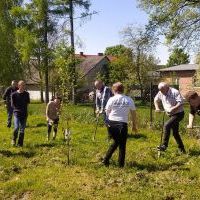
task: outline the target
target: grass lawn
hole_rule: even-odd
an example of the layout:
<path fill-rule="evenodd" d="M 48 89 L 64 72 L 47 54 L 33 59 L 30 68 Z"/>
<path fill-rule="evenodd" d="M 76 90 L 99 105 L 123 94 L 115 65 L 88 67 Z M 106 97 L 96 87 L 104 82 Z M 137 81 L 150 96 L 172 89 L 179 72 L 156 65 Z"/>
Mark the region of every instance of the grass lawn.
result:
<path fill-rule="evenodd" d="M 124 169 L 117 168 L 117 159 L 118 151 L 114 154 L 109 168 L 102 166 L 99 161 L 106 151 L 109 144 L 107 140 L 106 130 L 101 123 L 98 128 L 96 142 L 92 141 L 95 120 L 93 114 L 92 108 L 84 106 L 68 106 L 64 108 L 65 118 L 71 119 L 69 123 L 72 134 L 70 153 L 70 165 L 67 165 L 67 145 L 63 140 L 63 136 L 61 126 L 66 126 L 65 120 L 61 122 L 59 132 L 56 141 L 46 142 L 45 105 L 39 104 L 31 104 L 29 110 L 29 114 L 25 137 L 24 148 L 11 147 L 10 141 L 12 130 L 5 127 L 5 123 L 6 115 L 4 107 L 0 107 L 0 199 L 42 200 L 61 199 L 89 200 L 112 199 L 119 200 L 123 199 L 132 200 L 164 200 L 183 199 L 187 200 L 194 199 L 200 199 L 200 145 L 198 139 L 190 136 L 185 128 L 187 121 L 187 112 L 184 120 L 181 124 L 181 133 L 185 144 L 187 155 L 180 155 L 177 150 L 173 137 L 170 138 L 170 143 L 167 152 L 158 159 L 155 147 L 160 143 L 160 132 L 162 115 L 156 113 L 153 129 L 149 130 L 149 109 L 146 107 L 138 107 L 138 119 L 140 127 L 140 131 L 138 135 L 133 135 L 128 138 L 127 147 L 126 165 Z"/>

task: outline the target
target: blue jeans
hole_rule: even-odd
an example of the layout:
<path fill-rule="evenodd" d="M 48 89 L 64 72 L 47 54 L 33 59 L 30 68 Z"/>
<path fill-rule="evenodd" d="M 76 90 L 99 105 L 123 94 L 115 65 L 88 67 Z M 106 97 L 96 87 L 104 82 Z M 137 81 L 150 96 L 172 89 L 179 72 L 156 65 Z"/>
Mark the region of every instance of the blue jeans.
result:
<path fill-rule="evenodd" d="M 27 117 L 21 117 L 14 114 L 14 127 L 13 138 L 12 138 L 14 141 L 15 143 L 18 137 L 18 146 L 23 146 L 24 137 L 24 133 L 26 126 Z M 19 138 L 18 135 L 18 131 L 19 133 Z"/>
<path fill-rule="evenodd" d="M 6 104 L 7 108 L 7 113 L 8 117 L 7 122 L 7 127 L 11 128 L 9 127 L 11 127 L 12 119 L 13 112 L 13 108 L 12 108 L 10 103 L 8 103 Z"/>

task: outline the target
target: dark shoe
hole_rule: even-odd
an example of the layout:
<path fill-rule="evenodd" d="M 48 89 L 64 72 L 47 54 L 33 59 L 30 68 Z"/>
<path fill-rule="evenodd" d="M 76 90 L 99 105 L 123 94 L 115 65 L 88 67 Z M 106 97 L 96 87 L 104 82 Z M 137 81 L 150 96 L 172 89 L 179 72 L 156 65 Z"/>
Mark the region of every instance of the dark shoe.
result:
<path fill-rule="evenodd" d="M 101 158 L 101 163 L 107 167 L 108 167 L 110 163 L 108 162 L 110 161 L 108 161 L 103 158 Z"/>
<path fill-rule="evenodd" d="M 17 147 L 23 147 L 23 144 L 17 144 Z"/>
<path fill-rule="evenodd" d="M 160 151 L 164 151 L 168 148 L 164 145 L 159 145 L 161 146 L 157 146 L 157 150 Z"/>
<path fill-rule="evenodd" d="M 179 152 L 183 154 L 186 154 L 186 152 L 185 148 L 179 148 Z"/>

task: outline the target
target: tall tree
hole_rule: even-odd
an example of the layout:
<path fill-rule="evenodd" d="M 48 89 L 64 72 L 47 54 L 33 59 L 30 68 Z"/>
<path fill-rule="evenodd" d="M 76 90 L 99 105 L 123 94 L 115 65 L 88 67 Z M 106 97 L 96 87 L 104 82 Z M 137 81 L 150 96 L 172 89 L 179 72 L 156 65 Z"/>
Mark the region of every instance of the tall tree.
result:
<path fill-rule="evenodd" d="M 190 62 L 189 57 L 190 57 L 189 54 L 185 53 L 183 49 L 175 48 L 170 55 L 166 66 L 169 67 L 178 65 L 183 64 L 188 64 Z"/>
<path fill-rule="evenodd" d="M 144 80 L 146 79 L 147 72 L 152 69 L 152 64 L 148 65 L 149 60 L 150 61 L 156 61 L 156 59 L 151 59 L 153 58 L 152 53 L 153 48 L 156 46 L 157 42 L 157 38 L 153 38 L 155 37 L 147 32 L 146 32 L 145 28 L 141 27 L 128 26 L 122 31 L 122 35 L 125 43 L 132 51 L 132 69 L 130 69 L 130 77 L 134 78 L 135 82 L 139 85 L 141 92 L 142 98 L 144 94 L 144 89 L 146 84 Z"/>
<path fill-rule="evenodd" d="M 121 45 L 110 46 L 112 47 L 107 47 L 104 53 L 104 54 L 109 56 L 113 56 L 116 58 L 109 64 L 108 68 L 109 78 L 109 84 L 111 84 L 115 82 L 120 81 L 125 85 L 126 88 L 127 84 L 127 80 L 128 74 L 132 64 L 132 50 L 129 48 L 125 46 L 120 44 Z"/>
<path fill-rule="evenodd" d="M 123 45 L 119 44 L 121 45 L 110 46 L 112 47 L 107 47 L 105 51 L 105 55 L 112 55 L 110 56 L 120 57 L 126 55 L 130 55 L 130 57 L 132 53 L 131 49 L 128 48 Z"/>
<path fill-rule="evenodd" d="M 59 26 L 63 25 L 60 19 L 64 19 L 68 15 L 73 25 L 73 9 L 72 4 L 74 7 L 78 6 L 85 9 L 84 10 L 81 15 L 86 16 L 86 13 L 88 13 L 90 4 L 88 0 L 73 0 L 75 1 L 67 0 L 33 0 L 27 3 L 26 3 L 24 7 L 19 7 L 15 9 L 15 15 L 18 10 L 18 16 L 24 19 L 24 22 L 21 26 L 18 31 L 18 36 L 24 35 L 23 43 L 18 42 L 19 46 L 20 52 L 30 52 L 28 56 L 37 58 L 39 67 L 41 74 L 44 73 L 46 103 L 49 99 L 49 71 L 51 58 L 52 48 L 55 48 L 56 44 L 59 43 L 59 37 L 55 37 L 56 35 L 59 36 L 62 34 L 56 31 L 57 30 L 66 32 L 66 29 L 60 29 Z M 71 67 L 71 72 L 72 82 L 75 86 L 75 77 L 76 79 L 75 71 L 75 67 Z M 29 48 L 30 51 L 27 51 L 26 44 L 29 42 L 33 42 L 32 48 Z M 73 50 L 71 54 L 72 59 L 74 59 L 74 44 L 72 41 L 72 48 Z M 25 37 L 28 35 L 29 37 Z M 52 40 L 50 39 L 55 38 Z"/>
<path fill-rule="evenodd" d="M 153 31 L 158 31 L 159 34 L 166 36 L 168 42 L 176 44 L 177 46 L 186 47 L 199 48 L 200 40 L 200 0 L 161 0 L 157 1 L 153 0 L 138 0 L 141 7 L 149 14 L 150 18 L 149 25 L 149 29 Z"/>
<path fill-rule="evenodd" d="M 23 78 L 21 73 L 22 71 L 22 67 L 19 55 L 14 45 L 15 41 L 15 37 L 14 30 L 17 24 L 16 25 L 16 21 L 10 14 L 10 10 L 11 10 L 13 6 L 19 5 L 22 3 L 19 1 L 13 1 L 9 0 L 7 1 L 0 1 L 0 69 L 1 67 L 0 74 L 0 84 L 3 85 L 10 84 L 10 81 L 14 79 L 18 79 Z"/>

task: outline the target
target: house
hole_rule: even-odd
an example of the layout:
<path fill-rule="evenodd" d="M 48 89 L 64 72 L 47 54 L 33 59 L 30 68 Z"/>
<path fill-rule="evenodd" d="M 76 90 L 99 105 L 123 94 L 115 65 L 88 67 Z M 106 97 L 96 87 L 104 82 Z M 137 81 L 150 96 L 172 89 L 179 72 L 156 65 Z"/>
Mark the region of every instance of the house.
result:
<path fill-rule="evenodd" d="M 108 71 L 108 67 L 109 63 L 113 61 L 115 58 L 116 57 L 103 55 L 103 53 L 99 53 L 96 55 L 87 55 L 82 52 L 79 53 L 81 54 L 76 54 L 76 57 L 80 59 L 80 65 L 79 63 L 78 68 L 80 71 L 81 75 L 81 79 L 82 79 L 84 84 L 83 85 L 78 91 L 80 93 L 84 93 L 88 95 L 90 91 L 92 91 L 94 88 L 94 82 L 99 75 L 106 75 L 106 74 Z"/>
<path fill-rule="evenodd" d="M 80 64 L 77 67 L 78 71 L 80 72 L 82 83 L 84 83 L 80 86 L 82 87 L 77 90 L 78 96 L 83 96 L 87 94 L 87 98 L 90 91 L 92 91 L 94 86 L 94 82 L 98 75 L 106 73 L 108 68 L 109 63 L 115 59 L 115 57 L 111 56 L 106 56 L 102 54 L 104 53 L 99 53 L 95 55 L 87 55 L 82 52 L 79 54 L 74 55 L 80 60 Z M 40 100 L 41 98 L 41 86 L 40 88 L 42 78 L 37 69 L 37 60 L 31 60 L 29 69 L 25 74 L 25 79 L 27 83 L 27 89 L 30 93 L 31 99 L 36 100 Z M 50 82 L 50 99 L 52 95 L 52 91 L 51 80 Z M 43 97 L 45 100 L 44 87 L 43 89 Z"/>
<path fill-rule="evenodd" d="M 156 71 L 161 73 L 160 74 L 160 75 L 163 81 L 165 81 L 171 84 L 178 85 L 179 85 L 179 89 L 181 93 L 184 96 L 188 90 L 194 90 L 200 93 L 200 86 L 199 88 L 196 84 L 196 73 L 199 68 L 198 64 L 180 64 L 182 65 L 172 66 L 174 67 L 163 68 Z"/>

